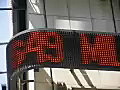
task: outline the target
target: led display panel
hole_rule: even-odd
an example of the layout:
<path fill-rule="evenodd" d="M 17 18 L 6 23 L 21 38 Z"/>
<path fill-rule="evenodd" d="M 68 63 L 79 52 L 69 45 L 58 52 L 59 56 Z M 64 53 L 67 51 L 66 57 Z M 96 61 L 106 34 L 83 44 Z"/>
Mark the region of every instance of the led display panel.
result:
<path fill-rule="evenodd" d="M 27 30 L 16 35 L 15 35 L 9 43 L 7 47 L 7 60 L 8 72 L 12 73 L 16 71 L 21 70 L 33 68 L 47 67 L 60 68 L 70 68 L 75 69 L 73 68 L 84 69 L 95 69 L 114 70 L 120 70 L 120 36 L 119 34 L 111 33 L 89 32 L 85 32 L 72 30 L 65 30 L 45 29 L 39 29 L 37 30 Z"/>

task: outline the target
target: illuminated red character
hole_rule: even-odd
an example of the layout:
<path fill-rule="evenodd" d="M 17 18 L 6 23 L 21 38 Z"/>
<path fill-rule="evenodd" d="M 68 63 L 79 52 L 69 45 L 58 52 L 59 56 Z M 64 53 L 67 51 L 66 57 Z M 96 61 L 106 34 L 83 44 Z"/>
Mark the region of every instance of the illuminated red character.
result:
<path fill-rule="evenodd" d="M 13 40 L 11 46 L 11 52 L 12 52 L 10 56 L 12 56 L 10 58 L 12 61 L 12 65 L 14 69 L 18 68 L 21 63 L 22 65 L 22 63 L 25 59 L 25 52 L 24 51 L 25 47 L 25 43 L 21 40 Z M 23 49 L 22 50 L 22 48 L 23 48 Z"/>
<path fill-rule="evenodd" d="M 30 32 L 30 34 L 28 40 L 25 42 L 21 40 L 17 40 L 13 41 L 13 46 L 12 44 L 13 52 L 12 50 L 13 54 L 12 56 L 14 63 L 13 61 L 14 68 L 18 68 L 17 67 L 25 62 L 29 62 L 33 63 L 31 61 L 27 61 L 27 60 L 32 60 L 29 58 L 31 58 L 35 57 L 37 61 L 34 62 L 38 63 L 49 62 L 53 62 L 55 63 L 63 61 L 64 56 L 63 47 L 63 39 L 61 35 L 56 32 Z M 19 49 L 16 48 L 19 47 Z M 32 55 L 35 54 L 37 55 Z M 31 53 L 32 53 L 31 55 L 30 53 Z M 30 55 L 29 57 L 29 53 Z M 34 61 L 33 59 L 32 61 Z"/>
<path fill-rule="evenodd" d="M 117 59 L 116 43 L 115 38 L 113 35 L 109 35 L 103 34 L 102 35 L 98 34 L 95 35 L 93 43 L 90 43 L 89 41 L 90 39 L 88 38 L 90 38 L 88 34 L 80 34 L 80 40 L 81 52 L 82 64 L 86 64 L 97 63 L 98 65 L 105 66 L 120 66 L 120 64 Z"/>

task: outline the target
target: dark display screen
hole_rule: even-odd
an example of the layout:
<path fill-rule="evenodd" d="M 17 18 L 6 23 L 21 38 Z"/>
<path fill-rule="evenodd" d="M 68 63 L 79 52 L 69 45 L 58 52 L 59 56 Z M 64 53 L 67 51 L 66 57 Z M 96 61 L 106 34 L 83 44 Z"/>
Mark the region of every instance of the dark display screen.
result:
<path fill-rule="evenodd" d="M 10 71 L 12 72 L 19 68 L 42 67 L 64 68 L 76 68 L 81 69 L 79 68 L 88 69 L 98 69 L 115 70 L 119 70 L 120 62 L 120 37 L 118 34 L 110 33 L 105 33 L 89 32 L 85 32 L 65 30 L 34 30 L 27 32 L 26 32 L 15 36 L 9 43 L 7 47 L 7 57 L 8 71 Z"/>

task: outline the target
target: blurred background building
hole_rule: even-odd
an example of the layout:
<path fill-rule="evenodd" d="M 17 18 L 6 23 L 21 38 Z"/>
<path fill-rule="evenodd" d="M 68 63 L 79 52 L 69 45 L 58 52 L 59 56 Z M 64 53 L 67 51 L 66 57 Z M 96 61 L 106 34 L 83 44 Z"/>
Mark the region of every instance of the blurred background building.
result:
<path fill-rule="evenodd" d="M 6 60 L 5 55 L 5 51 L 6 45 L 12 36 L 12 33 L 16 34 L 27 29 L 46 28 L 60 29 L 73 30 L 89 31 L 108 32 L 112 32 L 119 33 L 120 31 L 120 0 L 13 0 L 9 1 L 9 5 L 11 1 L 12 3 L 13 4 L 3 7 L 1 7 L 1 2 L 8 3 L 8 1 L 7 0 L 5 0 L 0 1 L 0 18 L 2 18 L 2 20 L 0 24 L 0 32 L 5 36 L 0 37 L 0 49 L 1 47 L 0 56 L 0 72 L 6 72 L 6 66 L 5 64 Z M 39 69 L 30 70 L 27 72 L 22 74 L 18 81 L 15 83 L 19 84 L 17 90 L 86 90 L 85 88 L 89 88 L 87 90 L 105 90 L 113 90 L 120 89 L 120 72 L 118 71 L 114 71 L 92 70 L 86 70 L 74 69 L 74 70 L 59 68 L 41 68 Z M 7 85 L 6 74 L 0 73 L 0 83 L 1 85 L 0 90 L 5 90 L 1 88 L 3 88 Z M 6 41 L 5 39 L 4 41 L 4 37 L 6 37 L 9 36 Z M 3 17 L 5 12 L 7 16 Z M 4 23 L 4 26 L 1 24 Z M 7 20 L 6 19 L 8 16 Z M 5 28 L 8 27 L 10 28 Z M 4 33 L 2 32 L 5 31 Z M 10 33 L 5 33 L 8 32 Z M 4 61 L 4 66 L 3 64 Z"/>

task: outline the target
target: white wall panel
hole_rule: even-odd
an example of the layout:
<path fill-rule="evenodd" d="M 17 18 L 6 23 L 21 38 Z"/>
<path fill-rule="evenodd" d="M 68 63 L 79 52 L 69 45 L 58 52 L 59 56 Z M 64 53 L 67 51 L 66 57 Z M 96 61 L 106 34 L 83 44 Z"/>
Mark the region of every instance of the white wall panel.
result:
<path fill-rule="evenodd" d="M 27 12 L 30 13 L 43 14 L 43 4 L 42 0 L 28 0 L 27 7 Z"/>
<path fill-rule="evenodd" d="M 90 19 L 82 18 L 70 18 L 70 22 L 68 18 L 69 17 L 63 17 L 51 16 L 47 16 L 48 24 L 48 28 L 51 28 L 64 29 L 79 30 L 85 31 L 83 30 L 88 31 L 92 31 L 91 19 L 90 21 Z"/>
<path fill-rule="evenodd" d="M 104 32 L 114 32 L 114 25 L 112 20 L 102 20 L 94 19 L 93 22 L 93 31 Z"/>
<path fill-rule="evenodd" d="M 35 88 L 36 86 L 35 90 L 52 90 L 51 79 L 50 77 L 45 70 L 41 68 L 40 70 L 39 68 L 39 72 L 35 72 Z"/>
<path fill-rule="evenodd" d="M 119 87 L 120 83 L 120 76 L 119 78 L 120 72 L 110 71 L 104 71 L 98 70 L 100 71 L 92 70 L 87 70 L 87 72 L 94 85 L 98 88 L 111 89 L 117 89 Z"/>
<path fill-rule="evenodd" d="M 113 9 L 114 7 L 114 12 L 115 18 L 116 20 L 120 20 L 120 0 L 113 0 L 113 7 L 114 5 Z"/>
<path fill-rule="evenodd" d="M 81 82 L 84 87 L 87 88 L 91 88 L 86 81 L 79 69 L 74 69 L 74 71 L 76 74 L 78 78 Z M 85 75 L 85 74 L 84 73 L 84 75 Z"/>
<path fill-rule="evenodd" d="M 56 16 L 47 16 L 47 20 L 48 28 L 56 28 L 54 26 L 55 24 L 55 20 Z"/>
<path fill-rule="evenodd" d="M 101 78 L 102 89 L 103 88 L 109 87 L 110 88 L 114 88 L 114 89 L 119 87 L 120 83 L 120 79 L 119 75 L 120 77 L 120 72 L 108 71 L 109 72 L 102 71 L 100 76 Z"/>
<path fill-rule="evenodd" d="M 61 68 L 57 69 L 59 68 L 55 68 L 51 70 L 53 70 L 53 78 L 56 84 L 58 82 L 64 83 L 65 81 L 65 85 L 66 84 L 68 88 L 75 87 L 80 87 L 75 80 L 73 76 L 70 71 L 70 69 L 59 69 Z"/>
<path fill-rule="evenodd" d="M 47 16 L 48 24 L 48 28 L 52 28 L 61 29 L 70 29 L 70 23 L 68 19 L 68 17 L 64 17 L 52 16 Z"/>
<path fill-rule="evenodd" d="M 58 29 L 70 29 L 70 22 L 67 17 L 58 17 L 55 21 L 55 27 Z"/>
<path fill-rule="evenodd" d="M 100 88 L 101 84 L 100 80 L 101 80 L 100 74 L 99 74 L 98 70 L 86 70 L 87 73 L 91 81 L 95 87 Z"/>
<path fill-rule="evenodd" d="M 112 15 L 111 8 L 109 0 L 90 0 L 91 13 L 92 17 L 92 18 L 101 19 L 112 19 Z"/>
<path fill-rule="evenodd" d="M 120 33 L 120 20 L 116 20 L 116 24 L 117 32 Z"/>
<path fill-rule="evenodd" d="M 69 7 L 70 5 L 70 16 L 73 17 L 83 17 L 90 18 L 89 5 L 89 0 L 67 0 L 71 2 L 68 3 L 70 3 Z"/>
<path fill-rule="evenodd" d="M 44 17 L 45 16 L 41 15 L 29 14 L 28 17 L 28 27 L 29 29 L 40 28 L 45 28 L 45 24 Z"/>
<path fill-rule="evenodd" d="M 66 5 L 66 0 L 46 0 L 46 4 L 45 2 L 46 6 L 46 9 L 47 15 L 53 15 L 64 16 L 68 16 L 67 5 L 66 7 L 67 3 Z"/>
<path fill-rule="evenodd" d="M 92 31 L 92 27 L 91 20 L 90 19 L 82 18 L 71 18 L 70 22 L 71 24 L 71 29 L 73 30 L 77 30 L 88 31 Z"/>

